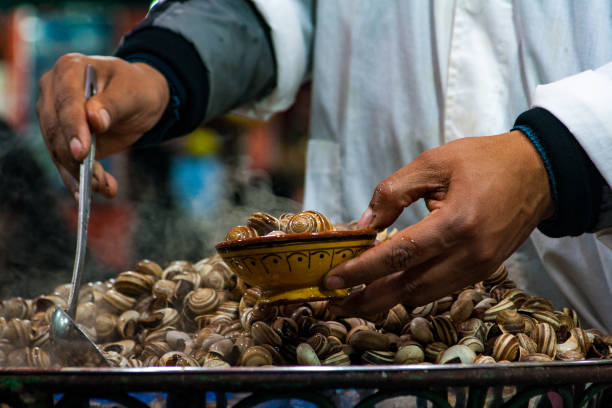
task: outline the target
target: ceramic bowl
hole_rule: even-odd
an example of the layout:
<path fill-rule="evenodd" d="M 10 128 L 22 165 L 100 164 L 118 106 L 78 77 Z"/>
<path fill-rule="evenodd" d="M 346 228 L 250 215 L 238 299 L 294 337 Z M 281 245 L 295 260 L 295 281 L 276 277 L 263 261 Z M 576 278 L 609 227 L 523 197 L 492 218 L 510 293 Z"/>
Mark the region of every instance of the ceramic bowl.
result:
<path fill-rule="evenodd" d="M 261 287 L 263 295 L 259 303 L 288 303 L 345 297 L 349 293 L 347 289 L 327 290 L 319 286 L 324 275 L 339 264 L 355 257 L 373 245 L 376 237 L 376 232 L 370 229 L 353 231 L 332 231 L 316 233 L 289 234 L 278 236 L 268 236 L 221 242 L 216 245 L 216 250 L 237 276 L 250 285 Z"/>

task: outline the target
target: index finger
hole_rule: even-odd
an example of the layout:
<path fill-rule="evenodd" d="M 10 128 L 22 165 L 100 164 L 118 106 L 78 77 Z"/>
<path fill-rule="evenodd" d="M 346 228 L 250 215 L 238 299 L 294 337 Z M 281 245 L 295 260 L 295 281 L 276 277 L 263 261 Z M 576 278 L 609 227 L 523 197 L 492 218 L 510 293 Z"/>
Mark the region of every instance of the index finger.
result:
<path fill-rule="evenodd" d="M 389 240 L 366 251 L 359 256 L 339 265 L 328 273 L 324 279 L 324 285 L 329 289 L 335 289 L 355 286 L 364 283 L 369 283 L 387 275 L 417 266 L 450 249 L 454 244 L 455 239 L 452 232 L 453 219 L 450 215 L 446 215 L 444 209 L 439 209 L 431 213 L 418 223 L 406 228 Z"/>
<path fill-rule="evenodd" d="M 53 81 L 55 85 L 53 101 L 62 137 L 67 145 L 74 159 L 80 161 L 86 156 L 89 151 L 91 141 L 89 128 L 85 111 L 85 103 L 86 101 L 84 87 L 85 75 L 85 64 L 74 58 L 68 61 L 64 60 L 58 61 L 56 69 L 54 69 L 54 77 Z"/>

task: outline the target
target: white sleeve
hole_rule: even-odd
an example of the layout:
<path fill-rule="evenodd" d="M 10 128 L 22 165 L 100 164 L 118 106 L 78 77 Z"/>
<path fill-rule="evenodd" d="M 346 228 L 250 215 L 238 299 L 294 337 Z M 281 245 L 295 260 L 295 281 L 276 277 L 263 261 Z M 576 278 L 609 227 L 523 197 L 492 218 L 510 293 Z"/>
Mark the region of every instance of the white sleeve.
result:
<path fill-rule="evenodd" d="M 313 3 L 309 0 L 251 0 L 269 27 L 276 61 L 277 80 L 276 87 L 264 98 L 241 107 L 234 112 L 238 114 L 265 120 L 275 113 L 289 108 L 293 103 L 300 87 L 307 77 L 310 64 L 313 38 Z"/>
<path fill-rule="evenodd" d="M 588 155 L 608 184 L 612 186 L 612 62 L 594 71 L 589 70 L 546 85 L 540 85 L 536 89 L 532 105 L 546 109 L 556 116 L 570 131 Z"/>

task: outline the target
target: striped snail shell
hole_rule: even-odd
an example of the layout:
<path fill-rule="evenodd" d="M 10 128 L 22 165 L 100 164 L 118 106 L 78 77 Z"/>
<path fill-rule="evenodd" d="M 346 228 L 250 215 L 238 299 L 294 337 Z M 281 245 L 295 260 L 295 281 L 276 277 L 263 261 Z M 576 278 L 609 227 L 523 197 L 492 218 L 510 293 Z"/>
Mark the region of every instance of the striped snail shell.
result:
<path fill-rule="evenodd" d="M 286 233 L 288 232 L 288 226 L 290 219 L 296 214 L 292 213 L 282 213 L 279 218 L 280 230 Z"/>
<path fill-rule="evenodd" d="M 537 348 L 538 353 L 546 354 L 553 358 L 554 358 L 556 349 L 556 336 L 555 332 L 553 328 L 550 324 L 546 323 L 538 323 L 534 329 L 531 334 L 532 339 L 536 342 Z"/>
<path fill-rule="evenodd" d="M 193 319 L 196 316 L 214 312 L 217 308 L 220 302 L 219 298 L 215 290 L 210 288 L 199 288 L 190 292 L 185 296 L 184 303 L 184 314 Z"/>
<path fill-rule="evenodd" d="M 257 231 L 251 227 L 247 226 L 235 226 L 228 231 L 225 237 L 225 240 L 228 241 L 243 239 L 254 237 L 257 237 L 258 235 Z"/>
<path fill-rule="evenodd" d="M 329 220 L 321 213 L 314 211 L 304 211 L 294 215 L 290 220 L 287 228 L 289 233 L 306 233 L 330 231 L 334 229 Z"/>
<path fill-rule="evenodd" d="M 243 353 L 240 360 L 240 365 L 245 366 L 258 366 L 271 365 L 273 362 L 273 358 L 269 351 L 265 347 L 259 346 L 253 346 L 246 349 Z"/>
<path fill-rule="evenodd" d="M 493 356 L 496 361 L 500 361 L 505 360 L 511 361 L 515 360 L 518 354 L 519 343 L 517 337 L 510 333 L 504 333 L 495 340 L 493 348 Z"/>
<path fill-rule="evenodd" d="M 271 231 L 280 230 L 280 224 L 279 220 L 275 217 L 269 214 L 262 212 L 256 212 L 251 214 L 247 221 L 247 226 L 255 230 L 259 236 L 264 236 L 271 232 Z"/>

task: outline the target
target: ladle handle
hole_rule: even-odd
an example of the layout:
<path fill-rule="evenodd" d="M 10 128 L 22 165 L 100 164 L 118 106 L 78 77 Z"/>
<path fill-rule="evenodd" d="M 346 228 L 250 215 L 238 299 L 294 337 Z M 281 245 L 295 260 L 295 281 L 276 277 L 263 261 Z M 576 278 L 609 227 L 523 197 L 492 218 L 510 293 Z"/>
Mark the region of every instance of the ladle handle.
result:
<path fill-rule="evenodd" d="M 72 319 L 76 319 L 76 310 L 78 302 L 78 293 L 80 286 L 86 251 L 87 237 L 90 210 L 91 196 L 92 173 L 95 155 L 95 144 L 96 140 L 95 135 L 91 131 L 91 145 L 89 153 L 80 165 L 79 178 L 78 226 L 77 235 L 77 242 L 75 258 L 67 313 Z M 85 95 L 87 100 L 96 93 L 96 74 L 92 65 L 86 65 Z"/>

